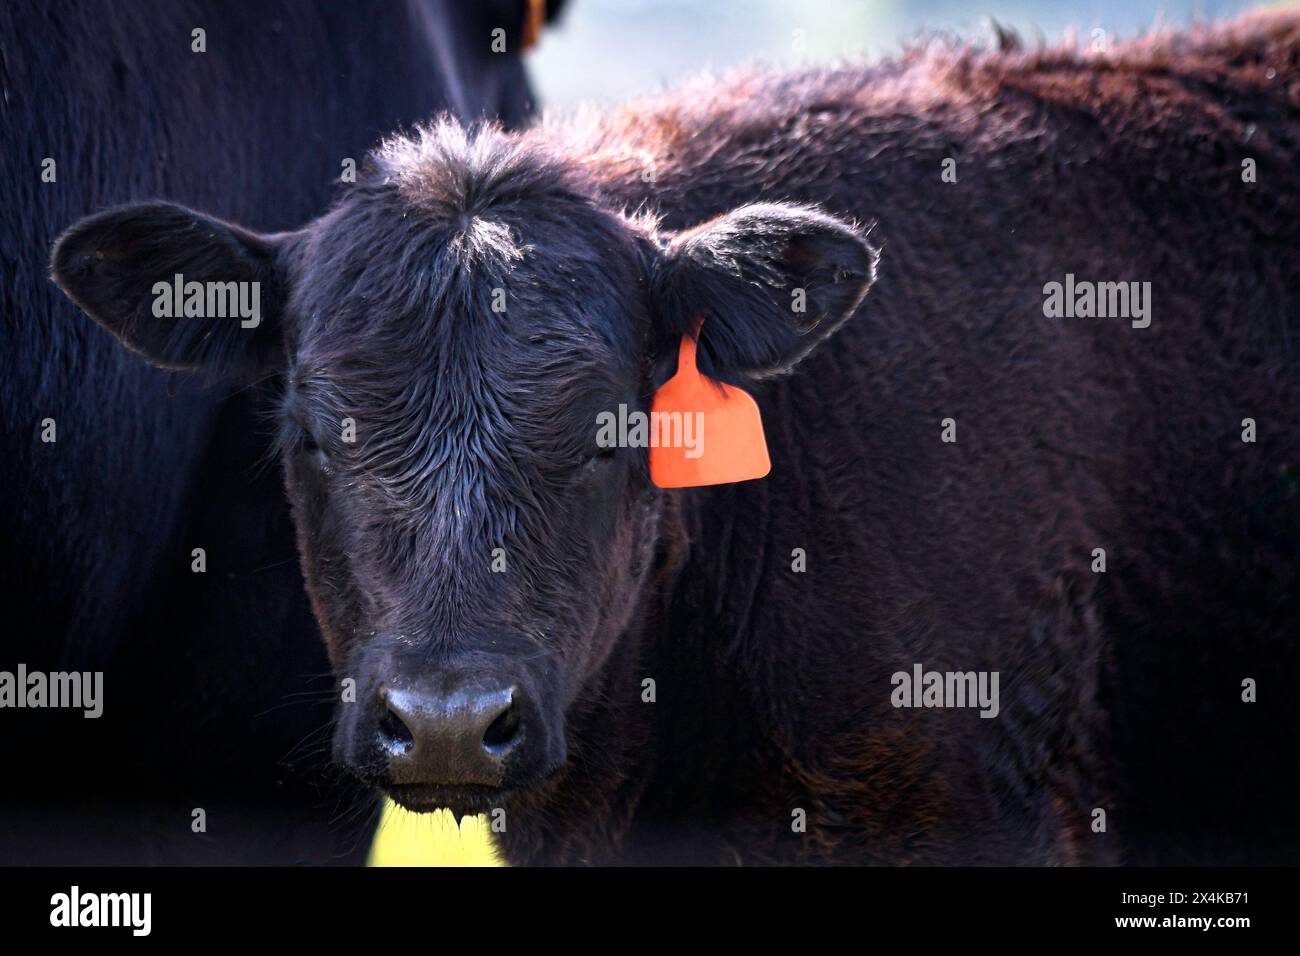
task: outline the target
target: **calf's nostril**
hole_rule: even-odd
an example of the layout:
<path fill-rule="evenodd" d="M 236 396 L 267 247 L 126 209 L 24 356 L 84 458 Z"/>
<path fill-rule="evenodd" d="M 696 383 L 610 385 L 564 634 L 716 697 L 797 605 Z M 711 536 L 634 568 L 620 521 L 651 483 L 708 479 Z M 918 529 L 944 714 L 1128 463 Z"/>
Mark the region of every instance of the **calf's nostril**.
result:
<path fill-rule="evenodd" d="M 385 711 L 379 722 L 379 736 L 384 749 L 392 756 L 398 756 L 408 753 L 414 746 L 414 736 L 410 729 L 400 716 L 390 709 Z"/>
<path fill-rule="evenodd" d="M 483 745 L 490 753 L 500 753 L 510 748 L 519 736 L 521 725 L 518 708 L 511 704 L 493 720 L 484 733 L 483 738 Z"/>
<path fill-rule="evenodd" d="M 438 675 L 412 686 L 382 688 L 379 695 L 382 709 L 375 716 L 374 745 L 380 759 L 388 763 L 388 781 L 395 784 L 500 786 L 508 772 L 517 772 L 526 762 L 533 708 L 515 686 L 486 686 L 482 680 L 457 684 L 446 676 Z"/>

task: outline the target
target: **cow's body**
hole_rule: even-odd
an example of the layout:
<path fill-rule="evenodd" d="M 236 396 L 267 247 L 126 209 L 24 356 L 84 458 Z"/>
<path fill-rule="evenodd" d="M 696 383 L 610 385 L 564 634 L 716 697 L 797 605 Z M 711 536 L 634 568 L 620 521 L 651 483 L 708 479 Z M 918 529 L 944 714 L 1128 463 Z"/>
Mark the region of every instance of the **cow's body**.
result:
<path fill-rule="evenodd" d="M 764 481 L 678 493 L 664 520 L 662 590 L 644 598 L 642 631 L 626 634 L 599 686 L 571 712 L 568 774 L 542 795 L 519 801 L 502 843 L 512 861 L 1182 862 L 1296 860 L 1293 680 L 1297 677 L 1300 413 L 1295 296 L 1300 287 L 1296 20 L 1282 18 L 1134 46 L 1107 58 L 1048 54 L 915 56 L 896 66 L 735 80 L 632 106 L 592 128 L 555 128 L 546 136 L 584 159 L 610 206 L 657 211 L 667 229 L 680 229 L 750 201 L 795 200 L 876 225 L 880 274 L 858 315 L 789 377 L 757 385 L 774 468 Z M 895 709 L 890 675 L 919 663 L 939 671 L 1000 671 L 1001 712 Z M 1152 282 L 1152 321 L 1044 317 L 1044 286 L 1065 277 Z M 1243 678 L 1260 682 L 1260 703 L 1242 703 Z M 946 157 L 957 159 L 958 183 L 940 180 Z M 1246 417 L 1260 423 L 1257 443 L 1241 441 Z M 1242 183 L 1244 158 L 1258 163 L 1258 183 Z M 656 680 L 657 703 L 638 696 L 645 677 Z M 941 442 L 944 418 L 956 419 L 956 443 Z M 1106 573 L 1093 573 L 1094 548 L 1106 549 Z M 1095 808 L 1106 809 L 1107 833 L 1094 832 Z M 807 812 L 807 833 L 792 832 L 798 808 Z M 793 572 L 796 548 L 806 553 L 807 572 Z"/>
<path fill-rule="evenodd" d="M 148 365 L 78 314 L 48 281 L 47 249 L 64 223 L 113 203 L 170 195 L 273 229 L 290 228 L 326 207 L 349 157 L 359 162 L 381 134 L 448 109 L 467 120 L 485 116 L 520 122 L 532 108 L 517 50 L 524 3 L 469 5 L 431 0 L 378 4 L 373 11 L 327 2 L 296 2 L 271 11 L 260 3 L 20 3 L 0 7 L 4 191 L 0 203 L 0 397 L 6 452 L 0 459 L 0 550 L 5 610 L 0 670 L 104 669 L 107 703 L 99 720 L 35 711 L 5 711 L 2 761 L 39 785 L 12 788 L 0 813 L 0 859 L 7 861 L 323 861 L 362 851 L 367 800 L 343 826 L 339 802 L 314 782 L 323 749 L 315 744 L 332 696 L 295 560 L 287 509 L 269 451 L 260 389 L 212 387 Z M 194 806 L 208 810 L 208 838 L 189 829 Z M 491 52 L 494 27 L 509 28 L 509 53 Z M 46 417 L 56 421 L 57 443 L 39 440 Z M 191 572 L 195 547 L 206 550 L 206 573 Z M 42 182 L 42 159 L 56 160 L 56 182 Z M 193 52 L 195 28 L 205 30 L 206 52 Z"/>

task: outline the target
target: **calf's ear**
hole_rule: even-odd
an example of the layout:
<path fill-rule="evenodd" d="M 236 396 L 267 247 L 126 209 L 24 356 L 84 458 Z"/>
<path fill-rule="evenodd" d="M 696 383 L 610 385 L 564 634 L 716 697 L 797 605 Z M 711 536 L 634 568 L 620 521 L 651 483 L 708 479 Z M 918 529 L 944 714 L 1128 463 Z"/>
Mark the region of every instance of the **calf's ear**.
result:
<path fill-rule="evenodd" d="M 171 203 L 149 203 L 117 207 L 83 219 L 65 232 L 55 244 L 51 259 L 51 278 L 84 312 L 153 364 L 168 368 L 202 370 L 222 376 L 253 372 L 281 359 L 279 319 L 284 297 L 277 262 L 285 237 L 261 235 Z"/>
<path fill-rule="evenodd" d="M 674 354 L 682 335 L 691 333 L 702 320 L 699 341 L 700 369 L 714 378 L 735 383 L 786 372 L 830 336 L 851 316 L 873 283 L 878 253 L 860 230 L 843 221 L 812 208 L 786 204 L 756 204 L 739 208 L 672 238 L 653 269 L 652 290 L 658 314 L 658 355 Z"/>

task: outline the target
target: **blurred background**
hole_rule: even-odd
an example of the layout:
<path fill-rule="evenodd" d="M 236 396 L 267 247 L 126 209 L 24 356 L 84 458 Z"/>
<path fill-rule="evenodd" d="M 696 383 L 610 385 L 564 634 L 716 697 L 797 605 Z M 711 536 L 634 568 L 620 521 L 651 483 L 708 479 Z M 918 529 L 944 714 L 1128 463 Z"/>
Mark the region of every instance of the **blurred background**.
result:
<path fill-rule="evenodd" d="M 1027 43 L 1041 36 L 1054 43 L 1073 27 L 1082 44 L 1096 27 L 1124 40 L 1159 24 L 1185 26 L 1199 19 L 1219 19 L 1268 4 L 1223 0 L 963 0 L 571 0 L 557 28 L 549 31 L 527 62 L 544 108 L 568 110 L 583 102 L 610 103 L 670 87 L 689 75 L 755 61 L 777 66 L 832 62 L 843 57 L 879 58 L 896 54 L 906 42 L 922 34 L 947 33 L 990 38 L 989 20 L 1016 30 Z"/>

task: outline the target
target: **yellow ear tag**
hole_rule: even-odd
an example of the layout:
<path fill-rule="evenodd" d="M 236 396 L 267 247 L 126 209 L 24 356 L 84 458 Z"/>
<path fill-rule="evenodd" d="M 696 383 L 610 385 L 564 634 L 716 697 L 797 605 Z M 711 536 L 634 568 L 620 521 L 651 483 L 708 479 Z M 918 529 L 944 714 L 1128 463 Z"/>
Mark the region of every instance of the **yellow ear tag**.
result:
<path fill-rule="evenodd" d="M 697 340 L 687 333 L 681 340 L 677 372 L 657 391 L 652 402 L 650 464 L 651 479 L 659 488 L 686 488 L 738 482 L 766 477 L 771 467 L 758 406 L 752 397 L 741 389 L 708 379 L 696 367 Z"/>

